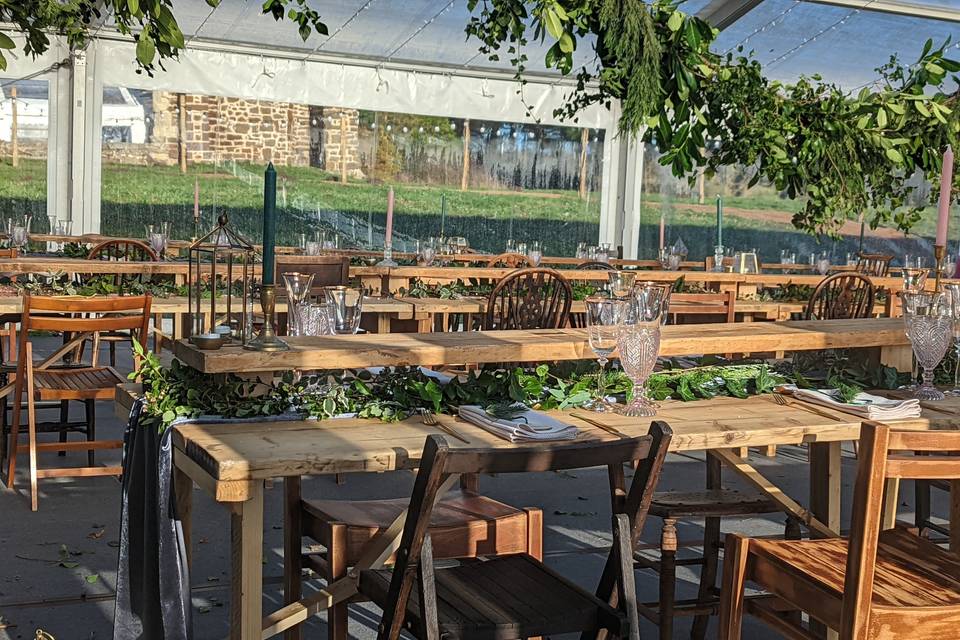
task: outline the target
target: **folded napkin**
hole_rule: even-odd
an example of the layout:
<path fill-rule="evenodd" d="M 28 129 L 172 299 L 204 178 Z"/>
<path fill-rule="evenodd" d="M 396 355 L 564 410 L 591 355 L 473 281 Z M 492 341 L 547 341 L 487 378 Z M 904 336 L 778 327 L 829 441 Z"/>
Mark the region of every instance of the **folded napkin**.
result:
<path fill-rule="evenodd" d="M 475 405 L 464 405 L 459 408 L 459 414 L 461 418 L 511 442 L 549 441 L 554 440 L 568 440 L 575 439 L 580 432 L 576 427 L 559 421 L 545 414 L 528 409 L 519 417 L 511 420 L 495 418 L 486 413 L 483 407 Z"/>
<path fill-rule="evenodd" d="M 793 395 L 795 399 L 839 410 L 860 416 L 866 419 L 879 421 L 914 418 L 920 417 L 921 413 L 920 401 L 916 399 L 896 400 L 873 395 L 861 392 L 849 403 L 844 403 L 837 389 L 800 389 L 793 385 L 784 385 L 781 389 L 786 393 Z"/>

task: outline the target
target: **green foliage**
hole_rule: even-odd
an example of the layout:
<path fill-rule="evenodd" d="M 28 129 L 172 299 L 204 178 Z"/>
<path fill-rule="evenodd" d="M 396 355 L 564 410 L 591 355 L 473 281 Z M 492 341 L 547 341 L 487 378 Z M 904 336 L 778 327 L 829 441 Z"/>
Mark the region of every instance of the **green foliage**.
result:
<path fill-rule="evenodd" d="M 609 0 L 486 0 L 467 26 L 467 34 L 480 40 L 481 51 L 493 57 L 505 45 L 521 79 L 526 58 L 519 53 L 531 29 L 534 39 L 553 39 L 544 63 L 566 75 L 573 73 L 572 62 L 577 40 L 596 34 L 599 63 L 576 71 L 577 87 L 555 114 L 572 119 L 586 106 L 621 100 L 620 130 L 656 143 L 662 152 L 661 163 L 671 166 L 673 174 L 695 179 L 699 167 L 705 167 L 709 178 L 722 166 L 739 165 L 756 167 L 754 183 L 762 178 L 804 205 L 793 217 L 795 227 L 813 234 L 836 235 L 843 222 L 867 213 L 871 227 L 892 223 L 906 232 L 918 221 L 921 206 L 907 206 L 907 198 L 916 188 L 908 182 L 917 172 L 929 181 L 939 178 L 942 151 L 949 142 L 956 146 L 960 132 L 957 92 L 948 93 L 952 75 L 960 70 L 960 62 L 945 57 L 947 42 L 938 47 L 928 40 L 917 63 L 905 67 L 895 58 L 878 70 L 880 88 L 875 91 L 866 88 L 854 96 L 816 76 L 785 84 L 766 79 L 758 62 L 739 49 L 722 57 L 709 50 L 718 33 L 702 20 L 685 14 L 670 0 L 616 2 Z M 707 154 L 707 141 L 719 142 L 719 148 Z M 646 73 L 658 59 L 658 75 Z M 471 10 L 477 9 L 478 0 L 469 0 Z M 534 5 L 528 21 L 527 6 Z"/>
<path fill-rule="evenodd" d="M 52 2 L 48 0 L 1 0 L 0 5 L 0 21 L 11 23 L 15 30 L 25 34 L 24 53 L 35 57 L 49 49 L 51 33 L 65 36 L 71 49 L 82 49 L 86 45 L 92 29 L 97 29 L 96 24 L 112 19 L 112 24 L 120 33 L 131 37 L 136 43 L 137 72 L 146 71 L 151 76 L 158 66 L 163 69 L 163 60 L 177 57 L 185 45 L 184 36 L 173 14 L 174 0 L 71 0 L 67 2 Z M 261 8 L 263 14 L 272 15 L 276 21 L 286 19 L 296 23 L 301 39 L 306 40 L 314 31 L 325 36 L 328 31 L 318 12 L 312 9 L 308 0 L 265 0 Z M 0 70 L 6 69 L 7 61 L 2 51 L 15 49 L 15 42 L 7 35 L 0 32 Z M 216 7 L 221 0 L 206 0 L 211 7 Z"/>

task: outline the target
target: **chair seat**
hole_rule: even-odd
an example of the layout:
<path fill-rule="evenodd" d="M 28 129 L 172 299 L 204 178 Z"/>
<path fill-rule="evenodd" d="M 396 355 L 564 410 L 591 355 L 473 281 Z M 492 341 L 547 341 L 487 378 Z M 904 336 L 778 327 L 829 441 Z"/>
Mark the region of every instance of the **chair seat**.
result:
<path fill-rule="evenodd" d="M 460 558 L 525 552 L 527 521 L 527 512 L 483 496 L 461 491 L 450 493 L 437 503 L 432 513 L 430 530 L 434 543 L 434 555 L 439 558 Z M 362 501 L 330 500 L 302 500 L 302 508 L 305 531 L 315 539 L 324 540 L 321 529 L 338 524 L 347 526 L 347 564 L 352 565 L 362 552 L 363 546 L 380 531 L 387 528 L 409 505 L 409 498 Z"/>
<path fill-rule="evenodd" d="M 625 616 L 534 559 L 524 555 L 514 555 L 447 568 L 435 569 L 437 608 L 440 636 L 446 640 L 452 638 L 485 640 L 544 636 L 606 628 L 623 638 L 629 626 Z M 381 607 L 386 606 L 392 571 L 366 570 L 360 573 L 359 590 Z M 408 629 L 421 629 L 419 586 L 416 582 L 408 602 L 405 621 Z"/>
<path fill-rule="evenodd" d="M 34 372 L 35 396 L 41 400 L 64 400 L 113 399 L 117 385 L 126 382 L 124 378 L 111 367 L 83 367 L 81 368 L 52 368 Z"/>
<path fill-rule="evenodd" d="M 902 528 L 896 528 L 881 532 L 875 566 L 876 570 L 872 602 L 875 607 L 937 607 L 960 606 L 960 559 L 937 545 Z M 847 558 L 848 540 L 840 538 L 803 541 L 750 540 L 751 552 L 767 560 L 777 568 L 799 576 L 838 601 L 842 599 Z"/>
<path fill-rule="evenodd" d="M 686 492 L 676 491 L 656 492 L 650 506 L 650 514 L 662 518 L 669 518 L 717 516 L 741 516 L 779 512 L 783 510 L 774 501 L 759 493 L 722 489 Z"/>

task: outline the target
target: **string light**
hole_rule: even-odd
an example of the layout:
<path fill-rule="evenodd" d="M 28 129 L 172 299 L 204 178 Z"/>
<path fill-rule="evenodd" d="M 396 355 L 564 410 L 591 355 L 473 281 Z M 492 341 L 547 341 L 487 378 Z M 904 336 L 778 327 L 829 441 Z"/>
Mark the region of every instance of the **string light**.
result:
<path fill-rule="evenodd" d="M 457 0 L 449 0 L 449 2 L 439 11 L 426 21 L 405 40 L 388 54 L 384 59 L 384 61 L 390 61 L 396 53 L 397 53 L 430 25 L 438 18 L 450 10 L 456 1 Z"/>
<path fill-rule="evenodd" d="M 775 26 L 780 22 L 801 3 L 801 0 L 794 0 L 794 4 L 790 6 L 769 22 L 756 29 L 736 44 L 724 51 L 722 55 L 725 55 L 745 44 L 755 35 Z"/>
<path fill-rule="evenodd" d="M 870 0 L 859 8 L 852 11 L 830 25 L 825 27 L 809 38 L 805 38 L 802 42 L 764 65 L 768 68 L 780 63 L 808 44 L 814 42 L 823 35 L 838 28 L 843 25 L 851 18 L 874 3 L 877 0 Z"/>
<path fill-rule="evenodd" d="M 310 57 L 325 46 L 336 37 L 364 11 L 368 9 L 377 0 L 367 0 L 364 4 L 359 7 L 356 11 L 327 38 L 319 43 L 308 53 L 304 57 L 300 62 L 304 62 Z"/>

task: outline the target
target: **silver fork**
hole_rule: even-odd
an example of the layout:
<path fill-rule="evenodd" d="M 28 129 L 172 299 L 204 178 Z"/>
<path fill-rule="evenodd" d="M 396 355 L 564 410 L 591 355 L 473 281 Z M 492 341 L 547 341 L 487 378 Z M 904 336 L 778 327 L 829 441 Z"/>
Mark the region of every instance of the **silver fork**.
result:
<path fill-rule="evenodd" d="M 436 418 L 434 413 L 430 410 L 422 407 L 419 411 L 423 425 L 434 426 L 451 436 L 465 443 L 471 443 L 468 439 L 450 426 L 440 423 Z"/>
<path fill-rule="evenodd" d="M 773 395 L 775 401 L 778 405 L 785 406 L 798 406 L 805 410 L 826 418 L 836 421 L 841 419 L 836 416 L 821 410 L 807 403 L 792 399 L 778 392 L 774 392 Z"/>

